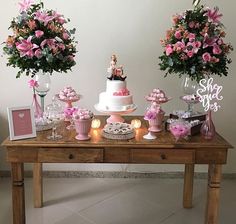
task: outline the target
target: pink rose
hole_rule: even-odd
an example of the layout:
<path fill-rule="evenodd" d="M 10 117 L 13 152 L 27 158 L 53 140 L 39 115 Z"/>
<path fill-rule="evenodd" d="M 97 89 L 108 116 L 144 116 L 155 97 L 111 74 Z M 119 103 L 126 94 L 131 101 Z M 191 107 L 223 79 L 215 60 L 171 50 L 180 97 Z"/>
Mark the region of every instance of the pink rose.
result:
<path fill-rule="evenodd" d="M 40 30 L 36 30 L 35 32 L 35 36 L 38 38 L 39 38 L 44 35 L 44 32 Z"/>
<path fill-rule="evenodd" d="M 184 42 L 178 41 L 174 46 L 174 47 L 177 52 L 181 52 L 185 47 L 185 46 Z"/>
<path fill-rule="evenodd" d="M 187 52 L 187 55 L 190 59 L 194 54 L 193 50 L 191 50 Z"/>
<path fill-rule="evenodd" d="M 189 33 L 188 37 L 190 42 L 194 41 L 195 39 L 195 34 L 193 33 Z"/>
<path fill-rule="evenodd" d="M 204 62 L 208 62 L 211 61 L 211 55 L 207 52 L 205 52 L 202 56 L 202 58 Z"/>
<path fill-rule="evenodd" d="M 220 54 L 222 51 L 220 47 L 218 46 L 220 45 L 214 44 L 213 47 L 213 54 Z"/>
<path fill-rule="evenodd" d="M 69 38 L 69 34 L 66 32 L 64 32 L 63 35 L 63 39 L 67 40 Z"/>
<path fill-rule="evenodd" d="M 169 43 L 166 47 L 166 55 L 168 56 L 173 53 L 173 49 L 171 45 Z"/>
<path fill-rule="evenodd" d="M 181 36 L 181 31 L 176 31 L 174 35 L 176 37 L 174 38 L 181 39 L 182 35 Z"/>
<path fill-rule="evenodd" d="M 34 55 L 38 58 L 40 58 L 42 56 L 42 52 L 41 49 L 37 49 L 34 53 Z"/>
<path fill-rule="evenodd" d="M 190 21 L 192 22 L 188 22 L 190 23 L 188 24 L 190 28 L 194 28 L 195 24 L 195 22 L 194 21 Z"/>
<path fill-rule="evenodd" d="M 201 43 L 200 41 L 196 41 L 195 43 L 195 47 L 198 48 L 200 48 L 202 44 Z"/>

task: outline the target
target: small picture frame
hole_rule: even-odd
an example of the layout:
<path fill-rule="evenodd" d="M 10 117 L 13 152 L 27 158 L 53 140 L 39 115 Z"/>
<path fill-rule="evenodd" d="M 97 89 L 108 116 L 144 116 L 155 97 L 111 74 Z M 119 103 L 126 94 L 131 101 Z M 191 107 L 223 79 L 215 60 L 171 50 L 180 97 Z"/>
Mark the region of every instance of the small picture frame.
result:
<path fill-rule="evenodd" d="M 16 140 L 30 138 L 36 137 L 36 130 L 34 116 L 33 108 L 30 106 L 25 106 L 21 107 L 13 107 L 7 108 L 8 112 L 9 131 L 10 133 L 10 140 Z"/>

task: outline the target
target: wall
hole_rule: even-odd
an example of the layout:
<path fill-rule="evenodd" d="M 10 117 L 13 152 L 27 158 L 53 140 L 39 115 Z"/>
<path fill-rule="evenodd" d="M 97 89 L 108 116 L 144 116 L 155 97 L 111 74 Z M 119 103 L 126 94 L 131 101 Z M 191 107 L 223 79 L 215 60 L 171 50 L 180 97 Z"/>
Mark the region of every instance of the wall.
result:
<path fill-rule="evenodd" d="M 93 106 L 98 100 L 98 94 L 105 89 L 106 72 L 111 54 L 115 52 L 118 56 L 118 63 L 123 64 L 128 77 L 128 87 L 134 96 L 134 101 L 139 106 L 135 114 L 143 114 L 147 105 L 143 97 L 152 89 L 159 87 L 175 98 L 164 106 L 164 110 L 168 113 L 176 109 L 182 109 L 186 107 L 178 98 L 181 94 L 179 77 L 171 76 L 164 78 L 164 73 L 158 68 L 158 57 L 162 52 L 159 40 L 165 36 L 165 32 L 171 25 L 171 16 L 176 13 L 192 7 L 190 0 L 180 0 L 176 1 L 166 0 L 80 0 L 76 1 L 56 0 L 44 0 L 45 7 L 54 9 L 71 19 L 70 28 L 77 27 L 76 37 L 79 42 L 78 48 L 79 52 L 76 57 L 77 64 L 69 74 L 53 74 L 51 90 L 46 98 L 46 104 L 50 103 L 51 97 L 65 86 L 73 86 L 83 97 L 79 104 L 96 112 Z M 0 56 L 0 142 L 8 136 L 8 128 L 6 108 L 10 106 L 19 106 L 32 104 L 32 93 L 27 84 L 28 77 L 14 78 L 18 70 L 6 66 L 6 57 L 0 49 Z M 233 62 L 229 68 L 229 76 L 216 80 L 224 86 L 223 93 L 224 99 L 221 103 L 223 109 L 213 115 L 217 131 L 236 147 L 236 118 L 235 113 L 236 109 L 235 90 L 234 83 L 236 83 L 236 55 L 235 50 L 231 55 Z M 43 169 L 54 170 L 106 170 L 110 171 L 119 170 L 138 171 L 142 172 L 147 171 L 172 171 L 181 170 L 183 166 L 139 165 L 111 165 L 59 164 L 45 165 Z M 210 1 L 203 2 L 210 6 L 218 6 L 224 15 L 223 22 L 227 28 L 227 39 L 236 47 L 236 30 L 234 18 L 236 5 L 236 1 L 228 0 L 222 1 L 218 0 Z M 0 44 L 4 41 L 10 32 L 8 29 L 11 19 L 18 14 L 17 0 L 8 0 L 0 7 Z M 231 173 L 236 173 L 236 151 L 230 149 L 228 163 L 224 168 L 224 172 Z M 0 156 L 0 170 L 9 169 L 9 165 L 5 162 L 4 153 L 1 149 Z M 205 166 L 198 166 L 197 171 L 205 171 Z M 31 165 L 26 167 L 31 170 Z"/>

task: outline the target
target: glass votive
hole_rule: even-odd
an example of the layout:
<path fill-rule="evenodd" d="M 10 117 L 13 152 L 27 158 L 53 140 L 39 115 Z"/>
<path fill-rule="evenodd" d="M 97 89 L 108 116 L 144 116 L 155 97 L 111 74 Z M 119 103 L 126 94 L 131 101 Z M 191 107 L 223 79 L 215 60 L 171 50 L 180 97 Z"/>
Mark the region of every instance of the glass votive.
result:
<path fill-rule="evenodd" d="M 138 119 L 133 119 L 131 122 L 131 126 L 135 129 L 137 129 L 141 127 L 141 121 Z"/>
<path fill-rule="evenodd" d="M 100 127 L 101 123 L 102 122 L 98 119 L 94 119 L 93 118 L 91 127 L 95 129 Z"/>

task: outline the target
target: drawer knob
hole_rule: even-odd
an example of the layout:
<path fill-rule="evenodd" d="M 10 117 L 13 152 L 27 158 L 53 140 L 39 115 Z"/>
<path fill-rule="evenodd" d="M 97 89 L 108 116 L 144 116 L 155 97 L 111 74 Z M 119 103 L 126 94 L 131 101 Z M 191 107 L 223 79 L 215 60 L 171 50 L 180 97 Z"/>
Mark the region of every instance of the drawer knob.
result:
<path fill-rule="evenodd" d="M 74 159 L 74 155 L 72 154 L 70 154 L 68 158 L 70 159 Z"/>
<path fill-rule="evenodd" d="M 166 155 L 165 154 L 161 154 L 161 159 L 164 160 L 166 159 Z"/>

